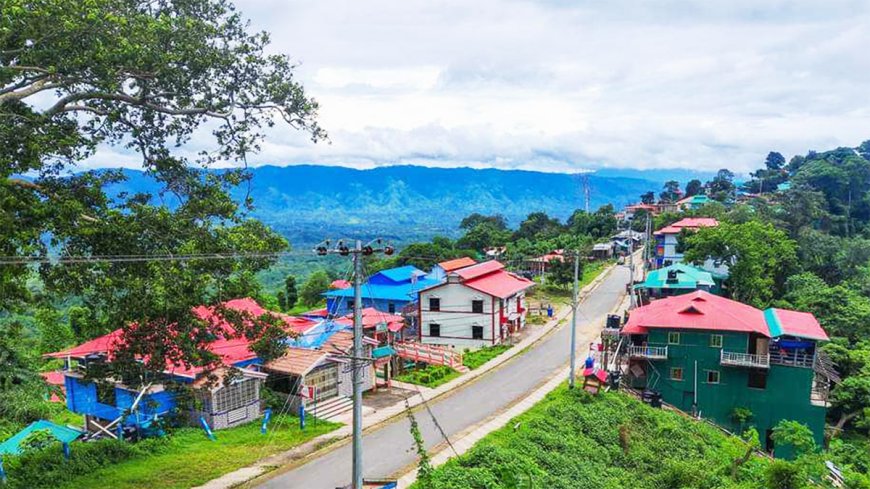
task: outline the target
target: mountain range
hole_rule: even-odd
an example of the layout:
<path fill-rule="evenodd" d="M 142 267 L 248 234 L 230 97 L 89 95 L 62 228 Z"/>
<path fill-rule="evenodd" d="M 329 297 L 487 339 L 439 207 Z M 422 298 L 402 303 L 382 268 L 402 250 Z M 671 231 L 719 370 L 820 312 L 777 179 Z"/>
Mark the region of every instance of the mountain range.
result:
<path fill-rule="evenodd" d="M 531 212 L 542 211 L 565 221 L 574 210 L 585 206 L 584 179 L 588 184 L 591 211 L 606 203 L 619 207 L 638 200 L 640 194 L 650 190 L 659 191 L 667 179 L 679 179 L 683 184 L 691 178 L 705 179 L 710 175 L 684 170 L 643 171 L 605 170 L 581 174 L 548 173 L 520 170 L 453 168 L 436 168 L 416 166 L 386 166 L 363 170 L 334 166 L 297 165 L 253 167 L 251 185 L 234 189 L 234 196 L 241 200 L 249 193 L 255 205 L 252 215 L 270 225 L 297 245 L 314 243 L 326 236 L 351 235 L 363 238 L 379 236 L 402 242 L 425 239 L 438 234 L 456 236 L 460 219 L 474 212 L 486 214 L 501 213 L 514 227 Z M 156 193 L 159 187 L 149 176 L 140 171 L 124 170 L 128 180 L 116 186 L 113 191 Z"/>

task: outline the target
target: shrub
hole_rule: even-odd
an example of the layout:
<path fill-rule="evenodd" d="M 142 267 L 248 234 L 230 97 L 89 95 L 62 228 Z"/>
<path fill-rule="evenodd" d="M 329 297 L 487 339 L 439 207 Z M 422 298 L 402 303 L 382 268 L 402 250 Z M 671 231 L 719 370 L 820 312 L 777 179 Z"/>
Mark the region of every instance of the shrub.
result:
<path fill-rule="evenodd" d="M 774 460 L 768 467 L 766 473 L 766 485 L 768 489 L 797 489 L 805 487 L 805 477 L 797 464 L 783 460 Z"/>
<path fill-rule="evenodd" d="M 4 463 L 9 475 L 8 489 L 31 489 L 43 487 L 56 487 L 72 480 L 76 477 L 90 473 L 106 465 L 113 464 L 136 457 L 141 454 L 156 452 L 162 450 L 168 443 L 166 439 L 148 439 L 136 444 L 113 440 L 102 440 L 86 443 L 77 443 L 72 446 L 70 460 L 65 460 L 62 453 L 61 445 L 57 443 L 52 444 L 45 449 L 30 451 L 18 456 L 5 458 Z"/>

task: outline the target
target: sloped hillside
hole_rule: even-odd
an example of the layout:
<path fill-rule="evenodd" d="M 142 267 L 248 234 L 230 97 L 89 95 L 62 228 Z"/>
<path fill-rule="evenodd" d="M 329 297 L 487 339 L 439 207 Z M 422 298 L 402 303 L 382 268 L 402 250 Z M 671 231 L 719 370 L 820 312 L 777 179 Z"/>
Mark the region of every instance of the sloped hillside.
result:
<path fill-rule="evenodd" d="M 506 488 L 578 488 L 637 489 L 696 488 L 700 489 L 765 487 L 765 470 L 769 462 L 763 458 L 754 457 L 740 467 L 735 478 L 731 477 L 732 463 L 747 451 L 743 442 L 703 423 L 695 422 L 673 413 L 650 408 L 624 394 L 608 393 L 594 398 L 581 390 L 569 391 L 563 387 L 552 393 L 530 410 L 512 421 L 504 428 L 487 436 L 471 450 L 434 471 L 431 489 Z M 425 487 L 419 482 L 413 487 L 420 489 Z"/>

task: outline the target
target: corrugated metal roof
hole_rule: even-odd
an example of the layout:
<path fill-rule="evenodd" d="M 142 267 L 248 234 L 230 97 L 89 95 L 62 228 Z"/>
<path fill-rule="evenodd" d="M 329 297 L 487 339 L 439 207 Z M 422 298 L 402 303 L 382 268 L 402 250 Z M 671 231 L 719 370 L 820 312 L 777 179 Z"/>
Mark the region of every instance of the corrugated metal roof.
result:
<path fill-rule="evenodd" d="M 455 271 L 454 273 L 464 280 L 468 280 L 503 269 L 504 265 L 495 260 L 492 260 L 481 263 Z"/>
<path fill-rule="evenodd" d="M 785 336 L 792 336 L 796 337 L 822 341 L 826 341 L 830 339 L 813 314 L 805 312 L 794 311 L 774 308 L 770 308 L 764 311 L 765 317 L 772 337 Z"/>
<path fill-rule="evenodd" d="M 468 280 L 462 282 L 464 285 L 496 297 L 503 298 L 509 297 L 521 291 L 534 286 L 534 282 L 502 270 L 496 270 L 494 272 Z"/>
<path fill-rule="evenodd" d="M 469 257 L 463 257 L 438 263 L 438 266 L 442 268 L 445 272 L 449 272 L 457 270 L 463 268 L 475 265 L 477 262 Z"/>
<path fill-rule="evenodd" d="M 701 217 L 699 218 L 685 218 L 661 229 L 656 231 L 655 234 L 676 234 L 680 233 L 682 229 L 697 229 L 703 227 L 715 227 L 719 225 L 719 222 L 714 218 L 709 218 Z"/>
<path fill-rule="evenodd" d="M 646 334 L 649 328 L 686 329 L 757 333 L 769 338 L 770 334 L 762 311 L 746 304 L 717 296 L 705 291 L 697 291 L 689 294 L 671 297 L 654 301 L 648 305 L 640 307 L 632 311 L 623 330 L 624 334 Z"/>
<path fill-rule="evenodd" d="M 287 374 L 300 376 L 304 376 L 327 359 L 328 354 L 323 351 L 304 348 L 289 347 L 284 355 L 265 364 L 264 368 L 270 371 Z"/>
<path fill-rule="evenodd" d="M 715 284 L 711 273 L 701 269 L 681 263 L 680 263 L 649 272 L 644 282 L 635 286 L 635 288 L 688 289 L 696 289 L 700 286 L 714 286 Z M 668 282 L 668 273 L 671 271 L 676 271 L 677 282 Z"/>

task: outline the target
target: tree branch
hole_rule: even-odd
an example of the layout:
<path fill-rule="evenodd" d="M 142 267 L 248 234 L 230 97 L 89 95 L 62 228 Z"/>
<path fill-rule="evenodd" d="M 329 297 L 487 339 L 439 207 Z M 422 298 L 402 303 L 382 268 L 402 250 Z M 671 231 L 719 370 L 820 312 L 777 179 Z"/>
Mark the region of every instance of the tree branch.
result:
<path fill-rule="evenodd" d="M 30 96 L 41 91 L 47 90 L 58 87 L 60 85 L 49 83 L 50 78 L 46 77 L 36 81 L 28 87 L 20 90 L 4 93 L 0 93 L 0 105 L 8 100 L 20 100 Z"/>
<path fill-rule="evenodd" d="M 59 198 L 57 195 L 47 191 L 41 186 L 33 182 L 25 180 L 13 178 L 6 179 L 6 183 L 10 184 L 17 187 L 35 191 L 42 194 L 55 199 Z M 101 220 L 85 214 L 80 214 L 80 218 L 86 221 L 95 223 Z"/>

